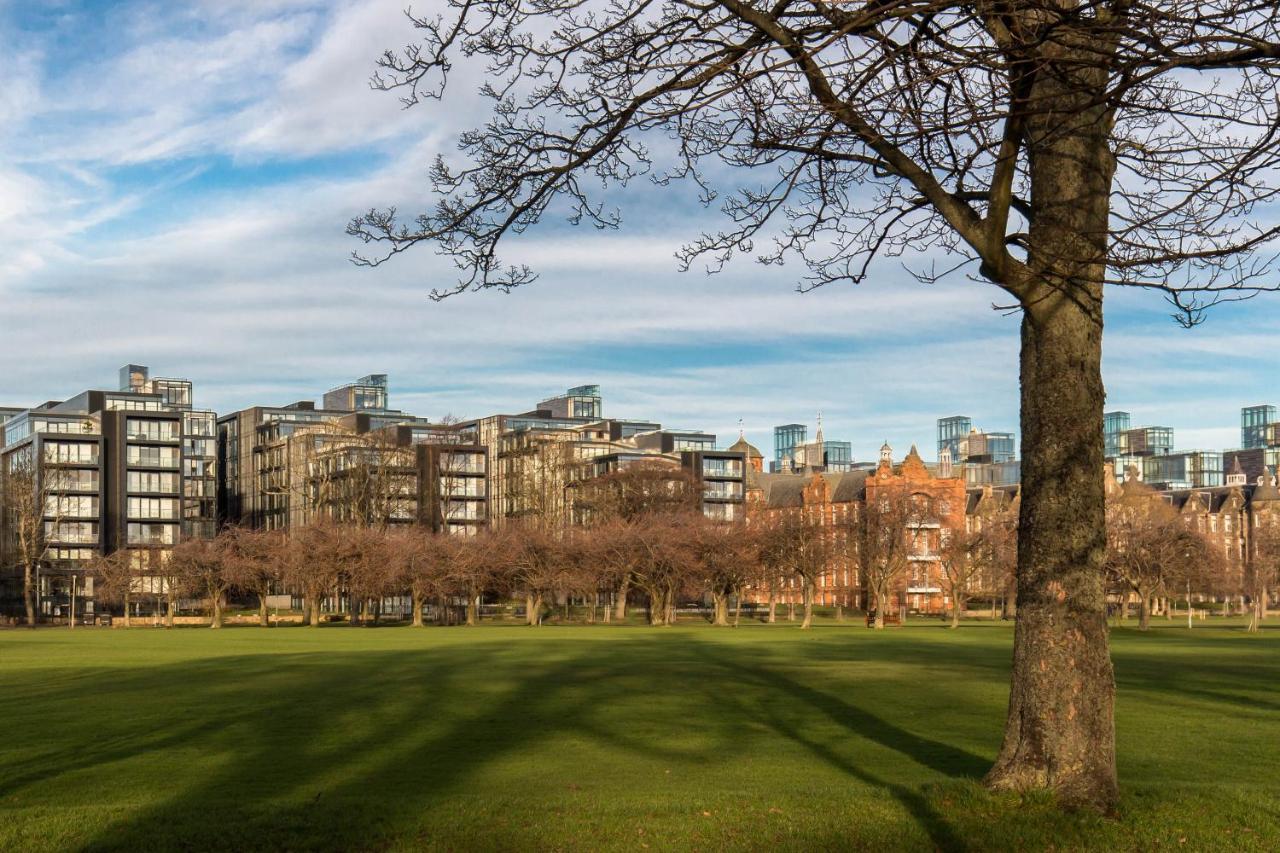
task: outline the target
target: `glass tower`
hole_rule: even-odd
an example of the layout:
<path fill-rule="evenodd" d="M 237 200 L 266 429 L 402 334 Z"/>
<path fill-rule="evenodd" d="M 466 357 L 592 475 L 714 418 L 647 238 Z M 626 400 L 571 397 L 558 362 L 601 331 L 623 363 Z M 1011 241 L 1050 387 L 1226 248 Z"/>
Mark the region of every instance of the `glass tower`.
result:
<path fill-rule="evenodd" d="M 1128 453 L 1128 447 L 1125 433 L 1131 428 L 1131 414 L 1122 410 L 1104 413 L 1104 432 L 1105 456 L 1109 458 L 1117 457 Z"/>
<path fill-rule="evenodd" d="M 1264 448 L 1267 444 L 1267 425 L 1277 422 L 1277 408 L 1273 405 L 1257 405 L 1241 409 L 1241 448 L 1246 449 Z"/>
<path fill-rule="evenodd" d="M 774 427 L 774 441 L 775 467 L 780 470 L 790 463 L 796 448 L 807 442 L 807 427 L 802 424 L 787 424 Z"/>
<path fill-rule="evenodd" d="M 960 461 L 964 458 L 960 445 L 972 429 L 972 419 L 966 416 L 954 416 L 937 420 L 937 451 L 939 458 L 944 448 L 950 449 L 953 460 Z"/>

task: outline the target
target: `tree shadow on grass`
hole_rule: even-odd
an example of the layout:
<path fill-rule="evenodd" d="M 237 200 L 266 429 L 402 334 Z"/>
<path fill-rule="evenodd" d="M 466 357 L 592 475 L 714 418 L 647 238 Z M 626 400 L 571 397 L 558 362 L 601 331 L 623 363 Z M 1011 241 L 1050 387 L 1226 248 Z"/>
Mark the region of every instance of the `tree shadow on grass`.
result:
<path fill-rule="evenodd" d="M 836 696 L 801 683 L 777 670 L 738 660 L 718 649 L 713 656 L 702 642 L 691 646 L 705 661 L 707 666 L 724 670 L 730 682 L 745 686 L 756 692 L 779 690 L 802 701 L 807 710 L 806 716 L 787 715 L 777 703 L 764 703 L 762 712 L 748 710 L 740 697 L 718 690 L 716 700 L 737 710 L 737 715 L 762 714 L 762 720 L 774 732 L 804 747 L 819 759 L 863 783 L 887 791 L 913 816 L 935 845 L 942 850 L 964 850 L 968 847 L 948 822 L 920 791 L 888 780 L 853 762 L 822 740 L 806 733 L 807 712 L 815 712 L 857 737 L 862 737 L 946 776 L 962 779 L 977 779 L 988 769 L 991 761 L 947 743 L 910 732 Z"/>

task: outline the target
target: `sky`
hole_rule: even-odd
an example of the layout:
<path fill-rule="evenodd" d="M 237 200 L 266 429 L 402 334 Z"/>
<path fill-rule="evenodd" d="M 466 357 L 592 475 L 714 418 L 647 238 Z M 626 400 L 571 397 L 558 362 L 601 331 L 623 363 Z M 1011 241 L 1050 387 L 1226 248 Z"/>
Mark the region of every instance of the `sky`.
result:
<path fill-rule="evenodd" d="M 0 405 L 28 405 L 114 384 L 118 367 L 131 362 L 195 381 L 197 405 L 224 412 L 309 398 L 366 373 L 389 373 L 393 406 L 419 415 L 471 417 L 524 410 L 574 384 L 600 384 L 607 414 L 717 432 L 728 445 L 739 430 L 770 455 L 773 425 L 822 419 L 826 438 L 852 441 L 855 460 L 873 460 L 882 441 L 934 456 L 936 418 L 965 413 L 984 429 L 1017 431 L 1018 318 L 993 309 L 1000 291 L 960 275 L 938 284 L 921 285 L 893 258 L 880 264 L 865 284 L 795 292 L 801 269 L 738 262 L 716 275 L 679 271 L 673 254 L 691 235 L 723 225 L 719 213 L 700 207 L 686 188 L 639 187 L 610 198 L 623 212 L 623 228 L 609 233 L 553 221 L 530 232 L 518 251 L 541 278 L 511 294 L 484 292 L 431 302 L 428 292 L 454 283 L 452 267 L 424 246 L 374 270 L 351 265 L 347 220 L 373 207 L 425 210 L 431 203 L 426 171 L 436 153 L 454 151 L 457 132 L 484 123 L 484 108 L 464 74 L 448 100 L 404 110 L 394 94 L 372 91 L 367 83 L 379 53 L 414 41 L 402 0 L 205 0 L 97 3 L 0 1 Z M 1154 293 L 1109 292 L 1103 362 L 1109 409 L 1128 409 L 1135 423 L 1173 426 L 1179 449 L 1237 447 L 1240 406 L 1280 401 L 1280 296 L 1215 310 L 1203 326 L 1183 331 Z"/>

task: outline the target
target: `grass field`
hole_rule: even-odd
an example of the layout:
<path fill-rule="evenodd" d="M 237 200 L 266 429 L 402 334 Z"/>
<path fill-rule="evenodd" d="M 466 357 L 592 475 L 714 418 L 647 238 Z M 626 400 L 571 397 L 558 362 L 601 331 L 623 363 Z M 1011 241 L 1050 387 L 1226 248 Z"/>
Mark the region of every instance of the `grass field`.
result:
<path fill-rule="evenodd" d="M 987 795 L 977 783 L 999 747 L 1012 631 L 1005 625 L 978 622 L 953 633 L 929 622 L 880 633 L 828 622 L 807 633 L 790 625 L 653 629 L 636 626 L 315 629 L 9 630 L 0 633 L 0 850 L 336 848 L 558 849 L 783 848 L 804 849 L 1278 849 L 1280 840 L 1280 625 L 1253 637 L 1234 627 L 1175 628 L 1160 620 L 1149 635 L 1122 628 L 1112 634 L 1119 689 L 1117 722 L 1123 803 L 1118 819 L 1060 814 L 1045 799 Z"/>

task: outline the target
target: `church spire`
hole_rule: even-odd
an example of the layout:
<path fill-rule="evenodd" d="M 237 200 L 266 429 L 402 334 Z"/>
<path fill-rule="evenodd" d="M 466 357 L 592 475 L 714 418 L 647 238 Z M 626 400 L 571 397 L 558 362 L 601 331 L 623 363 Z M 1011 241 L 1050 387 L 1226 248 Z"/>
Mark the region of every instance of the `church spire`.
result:
<path fill-rule="evenodd" d="M 822 421 L 822 413 L 820 409 L 817 414 L 817 420 L 816 443 L 821 446 L 824 444 Z"/>

